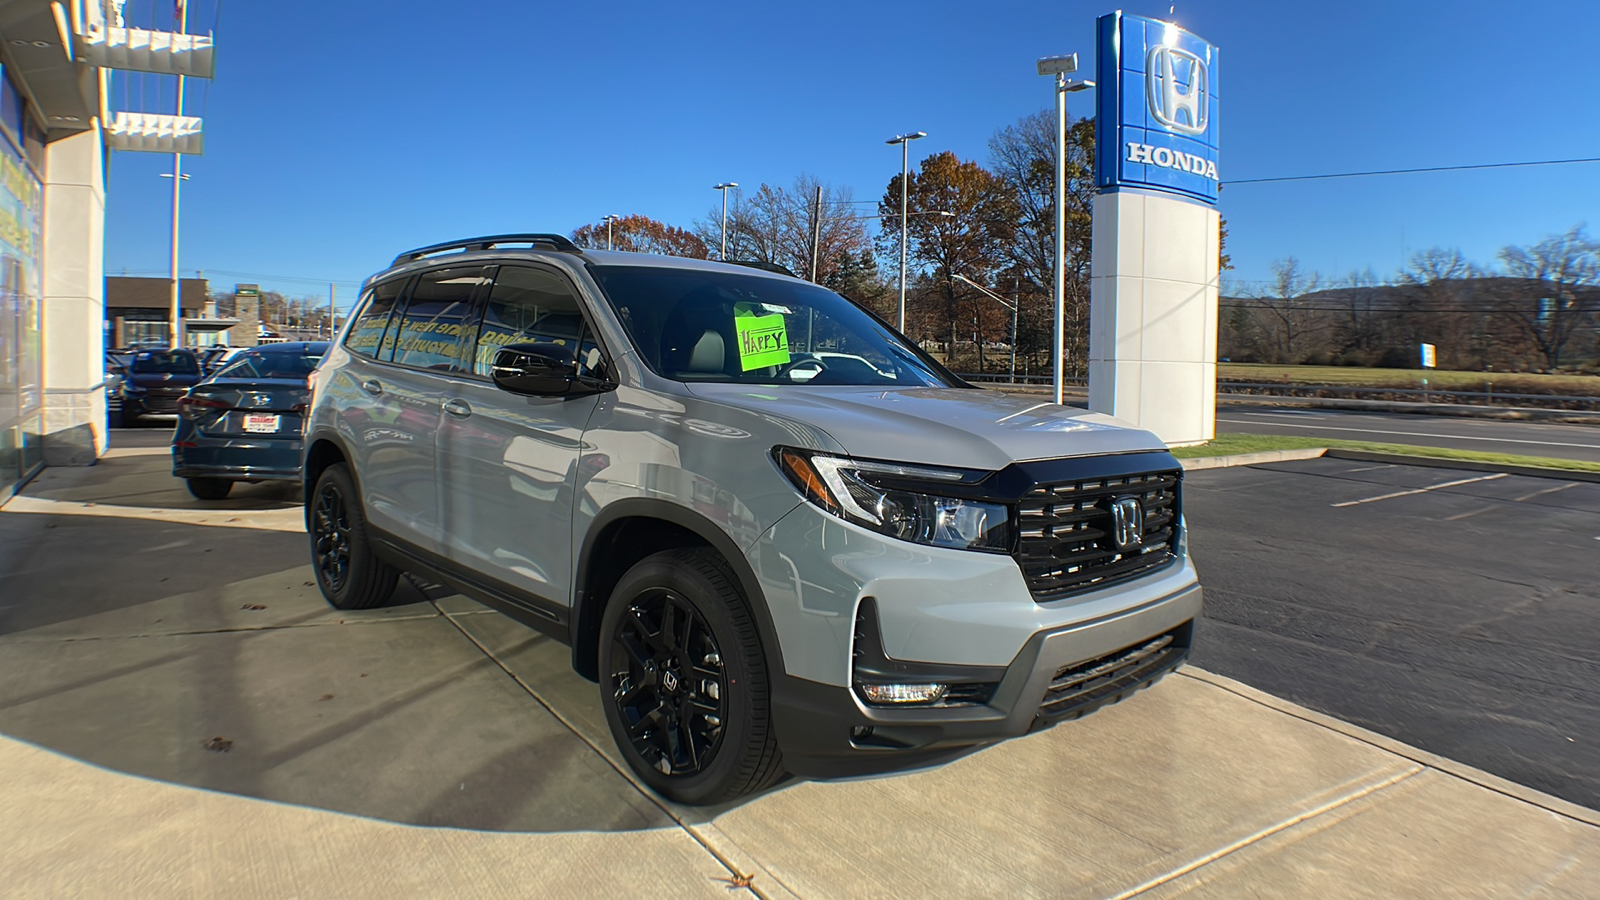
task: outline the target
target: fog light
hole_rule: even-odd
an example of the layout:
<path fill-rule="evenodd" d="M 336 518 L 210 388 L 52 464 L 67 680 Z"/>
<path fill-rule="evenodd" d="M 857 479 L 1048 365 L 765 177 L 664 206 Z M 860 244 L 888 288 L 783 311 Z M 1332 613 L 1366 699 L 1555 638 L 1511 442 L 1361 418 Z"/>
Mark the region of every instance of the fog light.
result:
<path fill-rule="evenodd" d="M 863 695 L 869 702 L 877 704 L 912 704 L 937 702 L 945 696 L 948 686 L 944 684 L 863 684 L 859 686 Z"/>

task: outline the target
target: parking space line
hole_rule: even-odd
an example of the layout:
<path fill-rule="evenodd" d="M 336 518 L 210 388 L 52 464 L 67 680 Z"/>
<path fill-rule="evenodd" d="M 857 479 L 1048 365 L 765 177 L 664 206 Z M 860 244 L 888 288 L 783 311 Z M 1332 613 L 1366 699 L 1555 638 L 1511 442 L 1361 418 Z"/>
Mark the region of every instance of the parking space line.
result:
<path fill-rule="evenodd" d="M 1569 489 L 1578 486 L 1579 482 L 1570 482 L 1558 486 L 1539 490 L 1520 497 L 1514 498 L 1514 502 L 1521 502 L 1536 497 Z"/>
<path fill-rule="evenodd" d="M 1346 507 L 1422 493 L 1472 483 L 1498 479 L 1507 477 L 1507 473 L 1496 473 L 1488 475 L 1448 482 L 1427 487 L 1402 491 L 1363 499 L 1330 504 L 1335 508 Z"/>
<path fill-rule="evenodd" d="M 1358 468 L 1347 470 L 1341 474 L 1352 474 L 1394 467 L 1394 464 L 1383 464 Z"/>

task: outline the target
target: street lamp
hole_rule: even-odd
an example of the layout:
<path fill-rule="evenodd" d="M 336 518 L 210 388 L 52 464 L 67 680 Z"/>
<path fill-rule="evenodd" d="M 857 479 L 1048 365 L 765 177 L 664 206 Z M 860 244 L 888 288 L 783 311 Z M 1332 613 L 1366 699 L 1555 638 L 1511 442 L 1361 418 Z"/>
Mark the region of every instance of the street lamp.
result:
<path fill-rule="evenodd" d="M 920 131 L 911 133 L 898 135 L 885 141 L 891 145 L 898 144 L 902 147 L 901 262 L 900 285 L 898 313 L 898 329 L 903 335 L 905 328 L 906 280 L 907 262 L 907 217 L 908 145 L 910 141 L 926 137 L 926 133 Z"/>
<path fill-rule="evenodd" d="M 727 231 L 726 227 L 727 195 L 728 189 L 739 187 L 737 182 L 724 182 L 713 186 L 713 189 L 720 190 L 722 197 L 721 230 L 721 245 L 719 259 L 726 261 L 726 245 Z"/>
<path fill-rule="evenodd" d="M 971 279 L 958 273 L 952 273 L 953 277 L 962 281 L 977 289 L 990 298 L 998 302 L 1013 312 L 1013 326 L 1011 334 L 1011 372 L 1010 379 L 1012 384 L 1016 384 L 1016 363 L 1018 332 L 1018 326 L 1019 302 L 1008 302 L 997 294 L 978 284 Z"/>
<path fill-rule="evenodd" d="M 604 216 L 602 220 L 606 222 L 607 228 L 607 250 L 613 250 L 614 246 L 612 232 L 612 224 L 621 217 L 613 214 Z"/>
<path fill-rule="evenodd" d="M 1054 297 L 1054 345 L 1052 349 L 1054 402 L 1059 405 L 1063 403 L 1064 369 L 1063 349 L 1064 315 L 1065 168 L 1066 150 L 1066 93 L 1083 90 L 1094 86 L 1093 82 L 1082 80 L 1069 81 L 1065 76 L 1077 70 L 1077 53 L 1061 56 L 1042 57 L 1036 61 L 1037 73 L 1042 76 L 1054 75 L 1057 120 L 1056 133 L 1055 189 L 1054 194 L 1055 217 L 1054 254 L 1055 258 L 1053 291 Z"/>

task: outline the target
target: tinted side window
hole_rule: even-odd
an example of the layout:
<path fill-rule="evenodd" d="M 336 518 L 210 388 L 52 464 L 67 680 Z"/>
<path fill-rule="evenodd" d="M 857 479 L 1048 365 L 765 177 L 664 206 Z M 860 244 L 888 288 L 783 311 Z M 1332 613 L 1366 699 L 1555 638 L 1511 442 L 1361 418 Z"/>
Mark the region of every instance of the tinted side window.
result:
<path fill-rule="evenodd" d="M 461 371 L 461 349 L 474 293 L 479 286 L 487 282 L 487 268 L 480 266 L 436 270 L 422 274 L 413 287 L 397 332 L 392 361 L 402 364 L 445 371 Z"/>
<path fill-rule="evenodd" d="M 566 279 L 552 272 L 528 267 L 503 266 L 499 271 L 487 301 L 474 355 L 473 372 L 488 376 L 497 350 L 509 344 L 522 343 L 549 343 L 571 348 L 586 370 L 598 365 L 600 354 L 591 333 L 586 327 L 577 293 Z"/>
<path fill-rule="evenodd" d="M 406 280 L 402 278 L 376 285 L 369 290 L 367 298 L 345 341 L 345 345 L 351 352 L 370 358 L 376 358 L 393 310 Z"/>

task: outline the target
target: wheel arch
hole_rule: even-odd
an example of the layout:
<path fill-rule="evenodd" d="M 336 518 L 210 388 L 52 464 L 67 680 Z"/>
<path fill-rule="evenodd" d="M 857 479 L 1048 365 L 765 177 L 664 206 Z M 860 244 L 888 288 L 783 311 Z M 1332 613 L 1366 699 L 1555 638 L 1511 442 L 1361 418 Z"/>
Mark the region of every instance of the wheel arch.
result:
<path fill-rule="evenodd" d="M 313 491 L 320 476 L 329 466 L 339 463 L 345 463 L 348 469 L 349 454 L 343 444 L 335 438 L 322 434 L 308 439 L 303 460 L 302 481 L 305 513 L 307 530 L 309 531 Z M 360 479 L 354 469 L 349 468 L 350 479 L 355 483 L 359 497 Z"/>
<path fill-rule="evenodd" d="M 645 557 L 662 550 L 700 546 L 714 550 L 727 562 L 753 615 L 770 674 L 785 672 L 774 623 L 757 577 L 746 556 L 724 530 L 710 520 L 675 503 L 651 498 L 630 498 L 608 505 L 591 525 L 579 555 L 574 584 L 574 608 L 569 625 L 574 670 L 590 680 L 598 680 L 598 643 L 600 620 L 613 588 L 632 565 Z"/>

